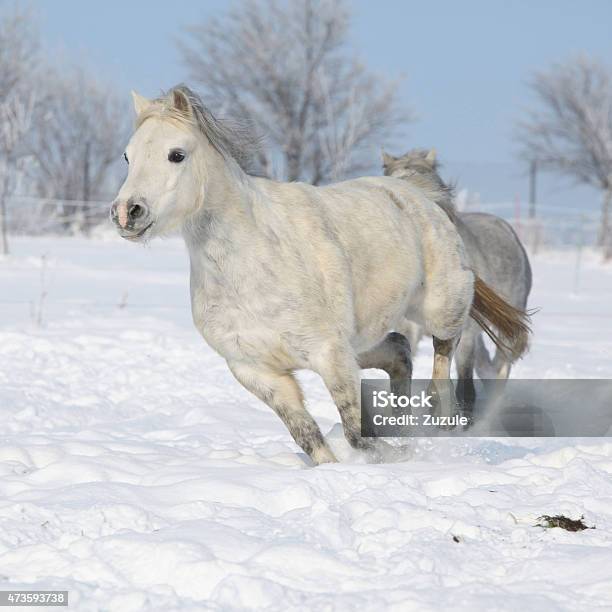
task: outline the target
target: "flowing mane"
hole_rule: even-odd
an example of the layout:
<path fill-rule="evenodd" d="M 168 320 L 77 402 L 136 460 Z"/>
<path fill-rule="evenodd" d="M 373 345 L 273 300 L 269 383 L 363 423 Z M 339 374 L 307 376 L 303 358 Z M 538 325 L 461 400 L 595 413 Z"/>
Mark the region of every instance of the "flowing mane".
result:
<path fill-rule="evenodd" d="M 156 117 L 181 125 L 186 125 L 201 132 L 215 149 L 227 159 L 233 159 L 246 173 L 251 169 L 253 157 L 260 147 L 260 140 L 250 124 L 233 120 L 222 120 L 216 117 L 204 103 L 201 97 L 188 87 L 182 84 L 174 87 L 156 99 L 142 112 L 136 118 L 136 129 L 149 118 Z M 183 106 L 183 101 L 187 101 L 187 105 Z"/>
<path fill-rule="evenodd" d="M 407 180 L 422 190 L 430 199 L 434 201 L 444 210 L 451 220 L 455 224 L 457 213 L 454 203 L 455 192 L 454 185 L 447 185 L 439 175 L 439 164 L 435 156 L 435 152 L 422 149 L 414 149 L 400 157 L 393 157 L 384 153 L 384 174 Z"/>

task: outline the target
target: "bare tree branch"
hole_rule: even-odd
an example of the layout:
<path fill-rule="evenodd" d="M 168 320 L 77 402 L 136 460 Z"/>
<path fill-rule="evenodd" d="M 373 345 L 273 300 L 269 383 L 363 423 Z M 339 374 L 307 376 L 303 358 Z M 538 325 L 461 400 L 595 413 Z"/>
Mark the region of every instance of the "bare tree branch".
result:
<path fill-rule="evenodd" d="M 572 178 L 578 182 L 592 185 L 604 191 L 599 245 L 606 247 L 606 255 L 612 257 L 612 229 L 610 221 L 610 206 L 612 187 L 612 73 L 609 68 L 595 59 L 579 56 L 564 63 L 552 66 L 549 70 L 536 72 L 529 84 L 537 99 L 538 107 L 528 112 L 518 127 L 518 139 L 522 145 L 522 155 L 530 159 L 536 159 L 540 165 Z"/>
<path fill-rule="evenodd" d="M 339 0 L 295 0 L 288 2 L 273 0 L 245 0 L 224 15 L 187 29 L 187 40 L 178 43 L 191 78 L 201 85 L 210 104 L 226 113 L 251 122 L 269 140 L 270 151 L 261 154 L 259 170 L 287 180 L 307 180 L 316 184 L 359 173 L 376 166 L 371 152 L 393 136 L 412 118 L 411 113 L 398 109 L 396 85 L 372 74 L 347 51 L 349 16 L 345 4 Z"/>
<path fill-rule="evenodd" d="M 44 85 L 46 100 L 39 113 L 32 140 L 32 149 L 37 163 L 33 175 L 36 189 L 40 196 L 64 200 L 92 201 L 106 199 L 115 187 L 109 185 L 109 180 L 120 166 L 121 154 L 129 136 L 131 112 L 124 102 L 106 86 L 93 80 L 80 68 L 68 73 L 48 75 Z M 78 209 L 83 213 L 81 220 L 74 229 L 85 230 L 94 219 L 85 209 Z M 68 218 L 78 212 L 75 206 L 67 202 L 62 213 Z"/>
<path fill-rule="evenodd" d="M 0 14 L 0 103 L 16 90 L 31 84 L 31 78 L 38 66 L 38 38 L 33 17 L 28 10 L 16 9 L 11 12 Z"/>
<path fill-rule="evenodd" d="M 16 187 L 28 154 L 26 139 L 32 123 L 36 98 L 34 79 L 38 61 L 38 50 L 37 37 L 32 17 L 28 12 L 17 10 L 0 16 L 0 238 L 2 242 L 2 253 L 8 253 L 7 220 L 7 199 Z"/>

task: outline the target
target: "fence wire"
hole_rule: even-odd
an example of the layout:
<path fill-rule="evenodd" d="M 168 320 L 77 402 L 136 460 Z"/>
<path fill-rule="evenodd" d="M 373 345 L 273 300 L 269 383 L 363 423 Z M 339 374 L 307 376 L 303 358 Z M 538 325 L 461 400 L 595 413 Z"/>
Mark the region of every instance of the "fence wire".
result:
<path fill-rule="evenodd" d="M 543 248 L 581 248 L 587 246 L 596 246 L 598 242 L 600 223 L 599 212 L 591 209 L 538 205 L 536 217 L 523 216 L 515 202 L 481 203 L 471 205 L 461 212 L 485 212 L 499 216 L 509 221 L 529 251 L 536 252 Z M 7 199 L 7 229 L 9 235 L 86 234 L 97 226 L 108 224 L 108 214 L 111 198 L 107 201 L 62 200 L 27 196 L 14 196 Z"/>
<path fill-rule="evenodd" d="M 44 198 L 28 196 L 14 196 L 7 199 L 7 215 L 6 224 L 9 235 L 19 235 L 34 236 L 50 234 L 85 234 L 93 228 L 107 221 L 110 201 L 90 201 Z"/>

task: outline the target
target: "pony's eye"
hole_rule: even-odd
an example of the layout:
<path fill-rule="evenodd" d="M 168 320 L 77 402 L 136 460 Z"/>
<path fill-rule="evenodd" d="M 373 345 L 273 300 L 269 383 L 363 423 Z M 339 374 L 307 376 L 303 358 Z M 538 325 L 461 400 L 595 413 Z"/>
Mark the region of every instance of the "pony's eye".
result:
<path fill-rule="evenodd" d="M 182 162 L 185 158 L 185 154 L 183 151 L 179 150 L 171 150 L 168 156 L 169 161 L 174 163 L 178 163 Z"/>
<path fill-rule="evenodd" d="M 129 165 L 129 160 L 126 153 L 124 152 L 123 156 L 127 164 L 128 163 Z"/>

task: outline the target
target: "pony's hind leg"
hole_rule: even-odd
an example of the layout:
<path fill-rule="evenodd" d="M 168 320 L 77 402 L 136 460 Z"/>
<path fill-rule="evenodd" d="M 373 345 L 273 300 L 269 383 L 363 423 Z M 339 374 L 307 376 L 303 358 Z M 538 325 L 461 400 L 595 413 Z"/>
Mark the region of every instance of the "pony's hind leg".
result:
<path fill-rule="evenodd" d="M 486 346 L 485 345 L 482 332 L 476 338 L 475 342 L 476 346 L 475 368 L 477 373 L 488 396 L 493 397 L 497 394 L 501 393 L 505 387 L 512 365 L 512 361 L 508 359 L 505 353 L 498 348 L 495 353 L 492 359 Z"/>
<path fill-rule="evenodd" d="M 485 380 L 489 379 L 504 380 L 508 379 L 511 369 L 513 363 L 502 350 L 497 348 L 493 359 L 490 356 L 481 333 L 476 340 L 476 354 L 475 365 L 476 371 L 480 379 Z"/>
<path fill-rule="evenodd" d="M 450 379 L 450 372 L 453 355 L 459 338 L 453 338 L 442 340 L 434 336 L 433 338 L 434 354 L 434 363 L 431 383 L 429 389 L 429 394 L 432 395 L 432 403 L 436 414 L 440 416 L 451 417 L 456 414 L 456 406 L 455 402 L 452 382 Z"/>
<path fill-rule="evenodd" d="M 469 314 L 474 294 L 474 274 L 462 265 L 460 259 L 451 257 L 446 268 L 437 266 L 430 274 L 430 282 L 423 304 L 423 314 L 425 329 L 433 336 L 434 358 L 432 380 L 430 387 L 434 408 L 438 414 L 444 417 L 456 416 L 456 406 L 453 387 L 450 377 L 450 369 L 454 352 Z"/>
<path fill-rule="evenodd" d="M 455 361 L 457 373 L 457 378 L 456 397 L 463 410 L 469 413 L 473 410 L 476 394 L 473 377 L 474 373 L 476 346 L 476 337 L 481 331 L 468 328 L 462 335 L 457 347 L 455 354 Z"/>
<path fill-rule="evenodd" d="M 479 378 L 484 381 L 495 377 L 495 371 L 494 373 L 493 363 L 488 350 L 484 342 L 483 335 L 481 332 L 477 337 L 475 343 L 476 344 L 475 351 L 475 366 L 476 372 Z"/>
<path fill-rule="evenodd" d="M 390 380 L 391 392 L 398 395 L 409 395 L 412 372 L 411 345 L 405 336 L 395 331 L 387 335 L 384 340 L 374 347 L 358 356 L 359 365 L 362 369 L 373 368 L 384 370 L 389 376 Z"/>
<path fill-rule="evenodd" d="M 495 355 L 493 359 L 493 365 L 495 372 L 497 380 L 507 380 L 509 377 L 512 365 L 512 361 L 508 359 L 505 353 L 501 350 L 497 348 Z"/>
<path fill-rule="evenodd" d="M 298 384 L 294 377 L 290 374 L 279 372 L 269 368 L 257 367 L 241 362 L 228 362 L 229 367 L 236 378 L 243 386 L 272 408 L 284 423 L 295 441 L 308 455 L 315 465 L 337 461 L 332 452 L 327 445 L 317 424 L 305 408 L 302 394 Z"/>

